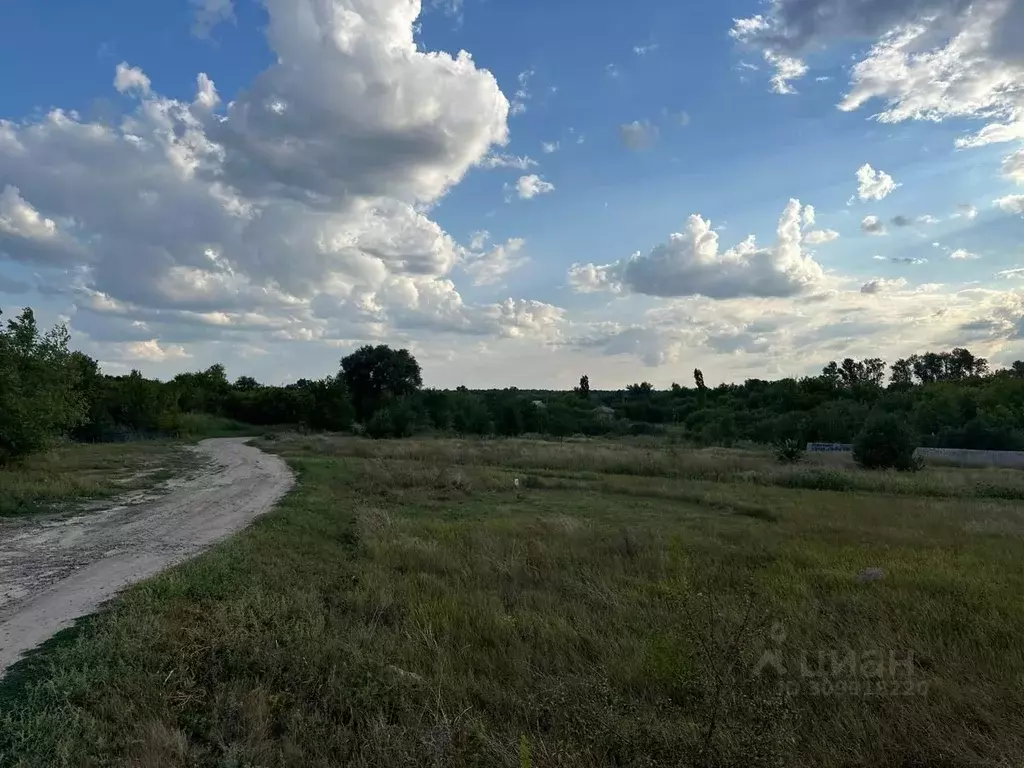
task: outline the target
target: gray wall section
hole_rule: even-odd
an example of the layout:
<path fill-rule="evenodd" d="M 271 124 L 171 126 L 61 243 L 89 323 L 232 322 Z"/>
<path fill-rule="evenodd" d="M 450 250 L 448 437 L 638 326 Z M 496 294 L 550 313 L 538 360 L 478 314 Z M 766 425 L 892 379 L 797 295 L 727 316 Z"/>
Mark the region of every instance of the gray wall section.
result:
<path fill-rule="evenodd" d="M 985 467 L 1024 468 L 1024 452 L 1018 451 L 996 451 L 932 448 L 918 448 L 915 454 L 926 461 L 941 463 L 953 463 L 964 466 Z"/>
<path fill-rule="evenodd" d="M 977 467 L 998 467 L 1024 469 L 1024 451 L 994 451 L 921 447 L 915 451 L 915 455 L 929 462 L 954 464 Z M 847 444 L 815 443 L 808 443 L 807 450 L 813 453 L 846 453 L 852 451 L 852 446 Z"/>

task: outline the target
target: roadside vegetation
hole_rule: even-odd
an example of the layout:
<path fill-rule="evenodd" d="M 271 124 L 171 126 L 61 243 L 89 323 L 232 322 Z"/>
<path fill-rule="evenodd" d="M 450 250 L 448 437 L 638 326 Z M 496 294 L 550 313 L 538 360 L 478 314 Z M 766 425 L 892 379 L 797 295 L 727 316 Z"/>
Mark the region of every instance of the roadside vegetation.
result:
<path fill-rule="evenodd" d="M 813 457 L 781 466 L 770 452 L 686 448 L 642 438 L 631 441 L 445 440 L 372 441 L 348 437 L 275 435 L 259 444 L 286 457 L 300 475 L 297 491 L 248 531 L 196 560 L 129 590 L 117 602 L 14 669 L 0 696 L 0 765 L 303 766 L 947 766 L 1012 765 L 1024 754 L 1018 714 L 1024 709 L 1024 655 L 1021 651 L 1024 530 L 1019 472 L 925 468 L 921 473 L 867 472 L 838 457 Z M 825 472 L 836 478 L 834 491 L 819 482 Z"/>
<path fill-rule="evenodd" d="M 179 445 L 166 441 L 148 441 L 137 443 L 86 445 L 64 442 L 43 453 L 33 455 L 17 465 L 0 468 L 0 518 L 19 516 L 32 513 L 61 511 L 76 508 L 84 502 L 101 500 L 151 488 L 194 467 L 197 459 Z"/>
<path fill-rule="evenodd" d="M 996 450 L 1024 450 L 1024 360 L 1000 370 L 963 348 L 915 355 L 888 365 L 878 358 L 827 363 L 820 375 L 709 386 L 702 371 L 694 370 L 692 388 L 675 382 L 662 391 L 643 381 L 619 390 L 601 390 L 584 374 L 572 391 L 435 389 L 424 387 L 419 364 L 409 352 L 384 345 L 361 347 L 342 359 L 338 368 L 319 379 L 304 379 L 284 385 L 265 385 L 246 375 L 231 381 L 222 365 L 180 374 L 165 382 L 145 378 L 138 370 L 124 376 L 103 375 L 94 359 L 69 349 L 70 340 L 63 326 L 41 335 L 29 309 L 0 330 L 0 462 L 8 465 L 45 449 L 63 437 L 84 443 L 249 434 L 286 425 L 309 432 L 349 432 L 375 438 L 400 438 L 418 435 L 589 437 L 662 437 L 691 446 L 788 445 L 791 458 L 808 442 L 863 443 L 864 466 L 916 470 L 907 449 L 919 446 Z M 863 434 L 869 426 L 879 440 Z"/>

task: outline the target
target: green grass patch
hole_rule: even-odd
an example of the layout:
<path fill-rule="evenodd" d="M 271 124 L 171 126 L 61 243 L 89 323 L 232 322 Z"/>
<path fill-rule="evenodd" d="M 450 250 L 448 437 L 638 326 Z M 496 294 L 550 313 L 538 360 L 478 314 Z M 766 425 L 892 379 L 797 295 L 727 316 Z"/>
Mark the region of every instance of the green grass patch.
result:
<path fill-rule="evenodd" d="M 299 473 L 299 484 L 278 509 L 206 555 L 129 590 L 105 611 L 19 669 L 0 700 L 0 766 L 283 766 L 1011 766 L 1024 757 L 1024 645 L 1024 568 L 1024 516 L 1019 505 L 990 495 L 910 494 L 903 479 L 876 478 L 841 466 L 811 466 L 808 472 L 850 473 L 873 492 L 751 481 L 746 474 L 791 478 L 763 455 L 593 443 L 534 443 L 540 458 L 522 441 L 374 441 L 281 436 L 263 445 L 286 456 Z M 973 488 L 980 478 L 972 471 L 949 470 L 932 488 Z M 984 477 L 992 488 L 1014 488 L 1016 480 L 997 472 Z M 878 581 L 857 578 L 869 566 L 884 570 Z"/>
<path fill-rule="evenodd" d="M 196 458 L 181 446 L 169 441 L 147 441 L 115 444 L 87 444 L 65 443 L 45 453 L 29 457 L 23 462 L 0 469 L 0 517 L 9 517 L 61 509 L 90 500 L 103 499 L 155 486 L 195 464 Z"/>

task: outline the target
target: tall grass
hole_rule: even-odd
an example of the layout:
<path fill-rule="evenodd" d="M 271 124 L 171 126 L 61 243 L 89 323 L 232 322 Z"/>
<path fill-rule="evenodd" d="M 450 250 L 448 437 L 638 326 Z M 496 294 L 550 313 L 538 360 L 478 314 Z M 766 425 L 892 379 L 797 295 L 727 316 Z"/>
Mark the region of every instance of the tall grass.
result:
<path fill-rule="evenodd" d="M 1024 501 L 1024 472 L 1012 469 L 956 469 L 929 466 L 917 473 L 862 470 L 847 457 L 829 455 L 812 457 L 800 465 L 780 466 L 768 451 L 682 448 L 665 444 L 658 446 L 635 446 L 628 442 L 585 440 L 554 442 L 515 439 L 370 441 L 359 438 L 325 435 L 308 437 L 295 435 L 282 437 L 281 450 L 294 451 L 299 455 L 316 455 L 392 459 L 456 465 L 480 465 L 535 472 L 606 475 L 625 475 L 841 492 L 864 492 L 936 498 L 993 498 Z"/>
<path fill-rule="evenodd" d="M 300 484 L 281 506 L 247 532 L 195 561 L 132 589 L 104 613 L 19 669 L 0 704 L 0 765 L 378 766 L 850 766 L 1011 766 L 1024 757 L 1024 689 L 1023 520 L 1019 505 L 990 497 L 913 497 L 907 490 L 852 493 L 749 480 L 743 473 L 792 478 L 755 453 L 669 451 L 610 444 L 436 441 L 382 442 L 314 437 L 283 437 L 267 442 L 298 469 Z M 821 679 L 802 675 L 797 660 L 851 656 L 907 662 L 879 677 L 852 666 Z M 807 471 L 867 477 L 841 466 L 816 466 Z M 882 569 L 883 578 L 869 583 L 857 577 L 867 567 Z M 758 670 L 766 652 L 785 663 Z M 1015 487 L 1002 474 L 994 487 Z M 947 487 L 971 487 L 962 476 Z"/>

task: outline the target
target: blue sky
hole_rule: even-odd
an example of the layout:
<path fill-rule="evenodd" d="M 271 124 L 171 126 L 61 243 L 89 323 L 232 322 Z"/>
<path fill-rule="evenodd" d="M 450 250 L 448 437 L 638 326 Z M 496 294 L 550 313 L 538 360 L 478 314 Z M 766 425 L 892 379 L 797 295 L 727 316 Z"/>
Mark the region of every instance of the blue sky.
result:
<path fill-rule="evenodd" d="M 1024 214 L 1024 99 L 1006 84 L 1023 83 L 1021 1 L 981 0 L 966 10 L 952 0 L 895 0 L 889 5 L 834 0 L 684 3 L 649 0 L 624 11 L 622 4 L 487 0 L 419 4 L 410 0 L 180 0 L 157 4 L 9 0 L 0 7 L 0 305 L 8 314 L 30 304 L 45 322 L 67 322 L 75 343 L 116 373 L 135 367 L 158 377 L 223 361 L 231 373 L 273 381 L 330 373 L 342 355 L 361 342 L 410 346 L 423 362 L 428 383 L 440 386 L 569 386 L 584 372 L 599 386 L 686 381 L 696 365 L 713 381 L 810 373 L 835 356 L 898 356 L 962 343 L 1002 364 L 1023 357 Z"/>

